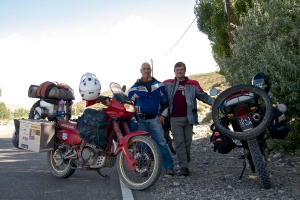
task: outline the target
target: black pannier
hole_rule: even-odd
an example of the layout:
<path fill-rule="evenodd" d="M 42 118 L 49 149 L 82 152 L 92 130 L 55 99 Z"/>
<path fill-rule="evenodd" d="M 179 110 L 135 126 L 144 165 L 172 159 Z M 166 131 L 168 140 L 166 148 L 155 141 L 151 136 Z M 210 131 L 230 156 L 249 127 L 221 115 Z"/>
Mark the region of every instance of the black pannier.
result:
<path fill-rule="evenodd" d="M 210 128 L 213 132 L 210 138 L 210 142 L 213 142 L 214 148 L 215 153 L 217 149 L 218 153 L 225 154 L 227 154 L 237 146 L 232 139 L 224 135 L 215 127 L 214 123 L 213 123 Z M 228 124 L 227 124 L 225 119 L 221 117 L 220 122 L 224 125 L 222 126 L 228 127 Z"/>

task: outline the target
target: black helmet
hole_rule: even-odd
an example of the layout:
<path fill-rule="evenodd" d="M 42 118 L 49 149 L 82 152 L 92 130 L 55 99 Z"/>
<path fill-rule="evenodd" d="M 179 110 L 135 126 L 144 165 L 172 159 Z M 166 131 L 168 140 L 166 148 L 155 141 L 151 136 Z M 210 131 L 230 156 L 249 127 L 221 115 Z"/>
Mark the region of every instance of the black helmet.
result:
<path fill-rule="evenodd" d="M 261 88 L 266 92 L 268 93 L 270 90 L 271 84 L 269 80 L 269 77 L 263 73 L 262 72 L 258 72 L 260 73 L 255 74 L 252 79 L 252 85 L 254 85 Z"/>

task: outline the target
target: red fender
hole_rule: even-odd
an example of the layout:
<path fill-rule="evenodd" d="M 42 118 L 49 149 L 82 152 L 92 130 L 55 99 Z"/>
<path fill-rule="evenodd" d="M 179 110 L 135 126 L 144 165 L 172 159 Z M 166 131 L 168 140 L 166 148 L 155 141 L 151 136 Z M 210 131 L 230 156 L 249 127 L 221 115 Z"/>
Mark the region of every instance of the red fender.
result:
<path fill-rule="evenodd" d="M 135 168 L 136 164 L 136 159 L 131 156 L 128 150 L 128 149 L 127 145 L 130 138 L 135 136 L 142 135 L 150 135 L 150 133 L 149 132 L 141 131 L 135 131 L 128 134 L 120 139 L 118 145 L 116 149 L 115 154 L 116 155 L 122 150 L 124 153 L 127 164 L 128 162 L 129 168 L 132 172 Z"/>

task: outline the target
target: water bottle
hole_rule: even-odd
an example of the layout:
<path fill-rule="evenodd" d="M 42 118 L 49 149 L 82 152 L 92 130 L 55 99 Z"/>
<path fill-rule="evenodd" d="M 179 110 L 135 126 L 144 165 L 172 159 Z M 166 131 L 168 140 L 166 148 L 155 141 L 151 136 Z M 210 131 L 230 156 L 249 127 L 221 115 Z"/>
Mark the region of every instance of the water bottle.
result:
<path fill-rule="evenodd" d="M 60 120 L 63 120 L 65 115 L 64 104 L 64 102 L 62 98 L 59 102 L 57 114 L 57 118 Z"/>

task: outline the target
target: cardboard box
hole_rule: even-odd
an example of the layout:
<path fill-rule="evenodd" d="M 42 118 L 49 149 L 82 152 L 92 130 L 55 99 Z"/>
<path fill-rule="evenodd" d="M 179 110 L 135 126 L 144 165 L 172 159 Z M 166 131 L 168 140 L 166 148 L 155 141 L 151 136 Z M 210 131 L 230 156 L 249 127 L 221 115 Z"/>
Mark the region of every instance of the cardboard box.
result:
<path fill-rule="evenodd" d="M 19 120 L 20 122 L 19 135 L 19 147 L 23 149 L 25 149 L 36 152 L 43 152 L 53 150 L 54 146 L 55 132 L 55 122 L 51 122 L 38 120 L 31 119 L 28 119 L 24 120 Z"/>

